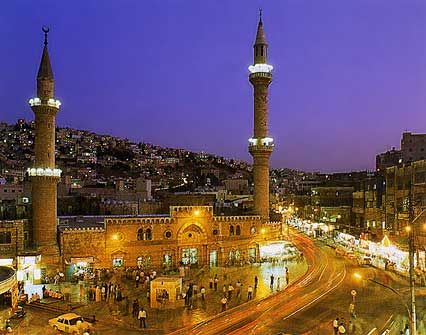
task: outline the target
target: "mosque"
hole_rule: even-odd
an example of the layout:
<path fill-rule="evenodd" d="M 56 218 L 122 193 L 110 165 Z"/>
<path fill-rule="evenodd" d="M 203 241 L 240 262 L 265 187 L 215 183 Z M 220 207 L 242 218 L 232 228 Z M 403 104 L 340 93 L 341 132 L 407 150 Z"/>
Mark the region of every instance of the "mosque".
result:
<path fill-rule="evenodd" d="M 68 274 L 89 269 L 136 266 L 169 269 L 175 268 L 181 264 L 191 264 L 195 266 L 219 266 L 260 261 L 262 246 L 282 238 L 282 223 L 269 223 L 269 159 L 274 147 L 273 140 L 268 133 L 268 87 L 272 80 L 272 66 L 267 63 L 268 47 L 263 28 L 262 16 L 260 16 L 253 50 L 255 59 L 249 69 L 249 80 L 254 89 L 254 134 L 249 140 L 249 151 L 253 158 L 254 188 L 254 216 L 234 216 L 214 215 L 212 206 L 171 206 L 167 215 L 108 216 L 57 217 L 57 185 L 61 177 L 61 171 L 55 167 L 55 120 L 62 103 L 55 98 L 54 77 L 48 51 L 48 28 L 43 28 L 45 35 L 43 52 L 37 78 L 37 96 L 30 99 L 29 103 L 35 115 L 35 165 L 27 171 L 32 185 L 32 219 L 29 223 L 14 221 L 0 223 L 0 233 L 6 236 L 7 245 L 0 246 L 4 249 L 0 265 L 14 264 L 18 270 L 18 279 L 38 283 L 45 274 L 60 271 Z M 31 243 L 23 243 L 24 235 Z"/>

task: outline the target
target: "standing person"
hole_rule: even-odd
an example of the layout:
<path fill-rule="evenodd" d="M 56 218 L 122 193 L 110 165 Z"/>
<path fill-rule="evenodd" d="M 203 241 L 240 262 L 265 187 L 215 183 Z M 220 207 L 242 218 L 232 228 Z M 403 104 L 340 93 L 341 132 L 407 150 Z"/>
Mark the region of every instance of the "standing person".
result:
<path fill-rule="evenodd" d="M 351 322 L 353 321 L 349 321 L 348 332 L 348 334 L 353 335 L 355 334 L 355 325 Z"/>
<path fill-rule="evenodd" d="M 252 299 L 253 289 L 253 288 L 250 284 L 248 287 L 248 300 L 251 300 Z"/>
<path fill-rule="evenodd" d="M 218 278 L 217 274 L 215 274 L 214 281 L 214 290 L 217 291 L 218 282 Z"/>
<path fill-rule="evenodd" d="M 274 280 L 274 276 L 275 275 L 271 274 L 270 279 L 270 289 L 273 290 Z"/>
<path fill-rule="evenodd" d="M 236 293 L 236 297 L 239 298 L 240 298 L 241 292 L 241 288 L 242 284 L 240 280 L 238 280 L 236 284 L 236 288 L 235 289 Z"/>
<path fill-rule="evenodd" d="M 143 327 L 146 328 L 146 322 L 147 314 L 143 307 L 140 308 L 142 309 L 140 309 L 138 314 L 138 318 L 140 322 L 140 328 L 142 328 L 142 323 L 143 325 Z"/>
<path fill-rule="evenodd" d="M 138 299 L 135 299 L 133 303 L 133 309 L 132 314 L 134 318 L 137 318 L 139 310 L 139 304 Z"/>
<path fill-rule="evenodd" d="M 278 277 L 277 280 L 277 291 L 281 290 L 280 289 L 280 277 Z"/>
<path fill-rule="evenodd" d="M 254 288 L 256 291 L 258 284 L 258 278 L 256 275 L 254 278 Z"/>
<path fill-rule="evenodd" d="M 227 302 L 228 302 L 226 297 L 224 296 L 221 300 L 221 302 L 222 310 L 220 311 L 224 312 L 226 310 Z"/>
<path fill-rule="evenodd" d="M 209 288 L 212 289 L 213 289 L 213 279 L 210 275 L 209 282 Z"/>
<path fill-rule="evenodd" d="M 349 306 L 349 313 L 351 317 L 356 318 L 355 311 L 355 305 L 352 301 Z"/>
<path fill-rule="evenodd" d="M 333 325 L 334 335 L 337 335 L 338 334 L 339 322 L 339 318 L 337 318 L 333 320 Z"/>
<path fill-rule="evenodd" d="M 226 296 L 227 288 L 226 289 L 226 284 L 224 284 L 223 287 L 223 295 Z"/>
<path fill-rule="evenodd" d="M 205 301 L 205 294 L 206 290 L 203 285 L 200 290 L 202 301 Z"/>
<path fill-rule="evenodd" d="M 286 277 L 286 284 L 288 287 L 289 281 L 289 275 L 287 271 L 286 275 L 285 279 Z"/>
<path fill-rule="evenodd" d="M 234 291 L 234 288 L 231 283 L 228 285 L 228 300 L 231 300 L 233 289 Z"/>

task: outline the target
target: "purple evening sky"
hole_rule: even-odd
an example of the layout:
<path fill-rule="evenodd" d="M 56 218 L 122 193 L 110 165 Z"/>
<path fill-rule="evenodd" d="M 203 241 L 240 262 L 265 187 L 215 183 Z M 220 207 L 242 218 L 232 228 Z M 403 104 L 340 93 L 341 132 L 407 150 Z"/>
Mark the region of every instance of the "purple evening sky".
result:
<path fill-rule="evenodd" d="M 56 82 L 56 96 L 64 103 L 57 117 L 58 125 L 84 129 L 167 146 L 207 152 L 252 161 L 246 149 L 253 125 L 252 88 L 248 81 L 247 67 L 252 61 L 252 47 L 256 32 L 259 6 L 263 7 L 265 32 L 269 43 L 269 63 L 274 66 L 274 80 L 270 87 L 270 133 L 277 145 L 271 159 L 272 167 L 288 167 L 307 170 L 334 171 L 373 169 L 375 154 L 399 145 L 402 131 L 426 132 L 426 0 L 291 0 L 283 1 L 216 0 L 143 1 L 135 0 L 27 1 L 15 0 L 2 3 L 0 14 L 0 39 L 2 43 L 0 69 L 1 121 L 15 122 L 17 118 L 34 119 L 27 100 L 36 93 L 35 79 L 41 55 L 43 39 L 41 25 L 50 25 L 49 49 Z"/>

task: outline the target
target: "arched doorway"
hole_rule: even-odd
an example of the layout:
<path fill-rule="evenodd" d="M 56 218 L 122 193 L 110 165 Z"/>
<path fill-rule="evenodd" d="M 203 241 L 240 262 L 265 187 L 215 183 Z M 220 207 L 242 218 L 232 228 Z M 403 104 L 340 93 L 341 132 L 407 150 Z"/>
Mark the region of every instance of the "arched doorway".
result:
<path fill-rule="evenodd" d="M 207 236 L 206 232 L 202 226 L 197 223 L 189 222 L 181 227 L 177 235 L 178 239 L 178 256 L 182 265 L 188 265 L 195 266 L 202 265 L 206 264 L 207 260 L 206 254 L 207 252 Z"/>

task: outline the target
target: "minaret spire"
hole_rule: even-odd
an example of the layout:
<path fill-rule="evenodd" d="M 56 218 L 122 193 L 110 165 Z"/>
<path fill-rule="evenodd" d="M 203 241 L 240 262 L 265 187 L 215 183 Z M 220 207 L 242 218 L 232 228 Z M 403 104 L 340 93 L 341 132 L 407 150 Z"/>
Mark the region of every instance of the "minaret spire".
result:
<path fill-rule="evenodd" d="M 272 72 L 273 67 L 267 63 L 267 44 L 263 29 L 262 14 L 261 8 L 259 14 L 259 19 L 254 49 L 254 64 L 248 67 L 250 72 L 249 79 L 254 89 L 254 123 L 253 136 L 249 140 L 249 151 L 253 158 L 254 199 L 254 205 L 255 213 L 261 216 L 263 221 L 269 221 L 269 158 L 273 150 L 273 139 L 269 136 L 268 127 L 268 87 L 272 80 Z"/>
<path fill-rule="evenodd" d="M 263 28 L 262 13 L 262 9 L 259 9 L 259 20 L 258 25 L 255 42 L 253 48 L 254 46 L 254 64 L 266 64 L 267 62 L 267 53 L 268 43 L 267 43 Z"/>
<path fill-rule="evenodd" d="M 42 30 L 44 33 L 44 46 L 41 60 L 37 76 L 37 93 L 38 97 L 42 99 L 46 99 L 53 98 L 54 94 L 54 80 L 53 73 L 47 46 L 48 42 L 47 35 L 50 30 L 47 26 L 43 26 Z"/>

